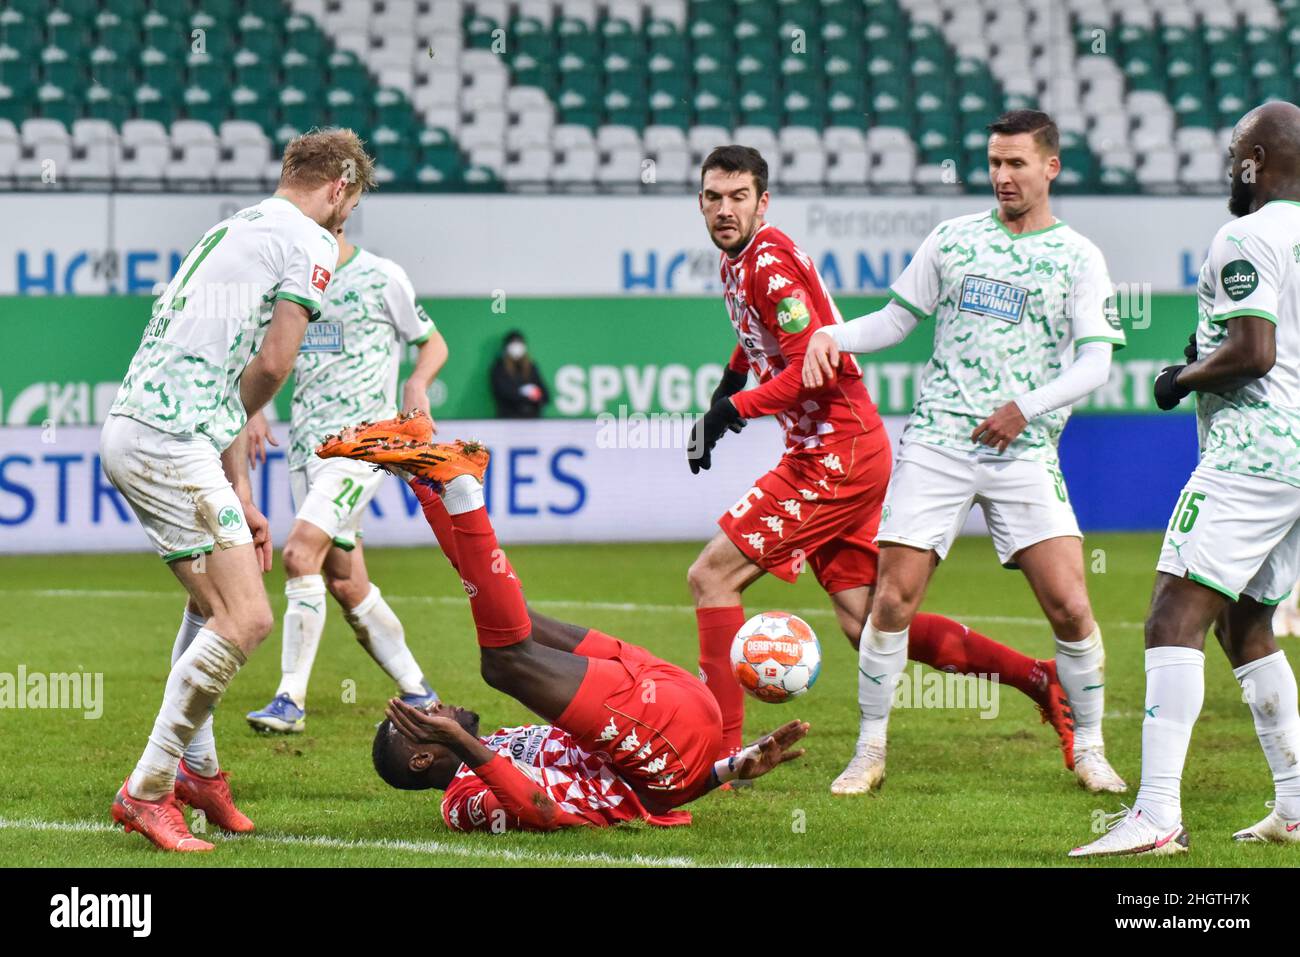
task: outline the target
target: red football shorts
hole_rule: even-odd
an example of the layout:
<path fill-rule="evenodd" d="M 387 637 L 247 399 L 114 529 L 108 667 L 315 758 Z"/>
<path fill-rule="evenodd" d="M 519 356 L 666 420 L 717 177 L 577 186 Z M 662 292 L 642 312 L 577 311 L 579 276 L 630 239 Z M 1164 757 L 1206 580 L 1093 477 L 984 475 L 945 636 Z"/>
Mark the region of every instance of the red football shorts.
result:
<path fill-rule="evenodd" d="M 674 808 L 695 798 L 708 783 L 722 740 L 722 718 L 714 696 L 698 678 L 638 647 L 594 632 L 604 648 L 590 652 L 601 657 L 589 657 L 588 670 L 575 697 L 556 722 L 586 751 L 606 754 L 621 777 L 629 783 L 651 810 Z"/>
<path fill-rule="evenodd" d="M 875 538 L 893 461 L 888 433 L 883 425 L 864 434 L 813 450 L 787 453 L 774 469 L 763 475 L 717 523 L 725 534 L 751 561 L 782 580 L 792 583 L 807 566 L 828 594 L 875 583 L 878 554 Z"/>

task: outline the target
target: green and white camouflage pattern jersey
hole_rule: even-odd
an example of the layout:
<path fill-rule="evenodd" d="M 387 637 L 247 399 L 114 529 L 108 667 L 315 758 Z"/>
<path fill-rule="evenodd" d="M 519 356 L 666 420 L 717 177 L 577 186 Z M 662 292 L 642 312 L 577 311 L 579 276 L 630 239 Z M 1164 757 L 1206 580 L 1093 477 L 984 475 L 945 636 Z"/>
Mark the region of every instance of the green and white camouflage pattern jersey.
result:
<path fill-rule="evenodd" d="M 286 199 L 271 197 L 216 224 L 188 253 L 162 295 L 155 301 L 151 318 L 109 413 L 132 418 L 171 435 L 202 435 L 222 452 L 232 443 L 247 420 L 238 385 L 247 364 L 259 348 L 277 300 L 286 299 L 304 305 L 315 319 L 338 256 L 335 238 Z"/>
<path fill-rule="evenodd" d="M 392 261 L 358 248 L 347 261 L 339 265 L 328 290 L 321 319 L 310 328 L 295 365 L 288 461 L 291 468 L 304 468 L 325 436 L 361 421 L 388 418 L 397 413 L 396 395 L 401 343 L 422 344 L 435 330 L 435 325 L 416 300 L 412 284 L 404 270 Z"/>
<path fill-rule="evenodd" d="M 1276 324 L 1276 361 L 1267 375 L 1231 392 L 1197 394 L 1198 433 L 1203 463 L 1220 470 L 1264 477 L 1300 487 L 1300 276 L 1300 203 L 1274 200 L 1253 213 L 1225 224 L 1216 234 L 1198 280 L 1198 321 L 1196 337 L 1199 358 L 1212 354 L 1227 338 L 1227 320 L 1239 316 L 1260 316 Z"/>
<path fill-rule="evenodd" d="M 997 455 L 996 451 L 970 440 L 975 426 L 1003 405 L 1055 378 L 1073 359 L 1076 346 L 1099 340 L 1122 348 L 1126 341 L 1113 305 L 1113 287 L 1098 247 L 1064 223 L 1020 235 L 1010 234 L 994 210 L 943 221 L 931 232 L 891 288 L 891 296 L 920 319 L 935 319 L 933 354 L 924 372 L 902 441 L 916 441 L 952 449 Z M 1057 444 L 1071 410 L 1063 408 L 1032 419 L 1002 456 L 1057 464 Z"/>

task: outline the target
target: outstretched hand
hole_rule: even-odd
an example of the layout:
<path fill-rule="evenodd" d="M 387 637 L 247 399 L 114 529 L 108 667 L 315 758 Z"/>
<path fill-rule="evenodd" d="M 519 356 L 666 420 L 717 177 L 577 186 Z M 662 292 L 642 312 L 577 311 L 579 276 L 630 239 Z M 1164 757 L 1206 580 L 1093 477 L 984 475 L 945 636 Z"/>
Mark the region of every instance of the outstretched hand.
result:
<path fill-rule="evenodd" d="M 793 720 L 771 732 L 749 747 L 759 749 L 736 766 L 737 778 L 750 780 L 760 777 L 786 762 L 798 759 L 806 753 L 805 749 L 790 750 L 792 746 L 804 738 L 810 729 L 810 724 L 800 720 Z"/>

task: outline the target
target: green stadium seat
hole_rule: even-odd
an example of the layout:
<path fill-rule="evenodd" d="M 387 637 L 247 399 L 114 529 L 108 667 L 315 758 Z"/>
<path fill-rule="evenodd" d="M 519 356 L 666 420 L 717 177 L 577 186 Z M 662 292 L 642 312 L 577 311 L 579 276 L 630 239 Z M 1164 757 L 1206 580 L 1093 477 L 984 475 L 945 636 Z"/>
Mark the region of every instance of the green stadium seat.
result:
<path fill-rule="evenodd" d="M 369 74 L 354 52 L 341 50 L 333 53 L 328 57 L 329 75 L 329 84 L 336 88 L 348 88 L 363 89 L 369 84 Z"/>
<path fill-rule="evenodd" d="M 119 127 L 131 116 L 130 105 L 125 98 L 106 86 L 96 83 L 87 88 L 84 101 L 85 115 L 90 118 L 106 120 Z"/>
<path fill-rule="evenodd" d="M 325 85 L 323 73 L 318 62 L 297 48 L 290 48 L 285 50 L 280 59 L 281 77 L 284 84 L 301 90 L 311 98 L 320 94 Z"/>
<path fill-rule="evenodd" d="M 271 62 L 280 54 L 281 46 L 280 37 L 265 25 L 256 27 L 245 27 L 240 30 L 239 39 L 240 46 L 255 53 L 265 61 Z M 249 18 L 241 18 L 241 25 Z"/>
<path fill-rule="evenodd" d="M 59 47 L 50 46 L 41 51 L 41 74 L 43 83 L 49 83 L 65 89 L 74 90 L 80 89 L 86 85 L 86 75 L 82 60 L 71 56 L 67 50 Z"/>
<path fill-rule="evenodd" d="M 622 91 L 616 90 L 608 90 L 605 95 L 603 104 L 607 123 L 632 127 L 640 129 L 647 125 L 648 115 L 648 98 L 643 94 L 638 97 L 633 97 Z"/>
<path fill-rule="evenodd" d="M 543 61 L 526 52 L 516 53 L 511 61 L 511 72 L 515 85 L 541 87 L 553 98 L 558 87 L 558 73 L 549 61 Z"/>
<path fill-rule="evenodd" d="M 643 60 L 646 54 L 647 48 L 644 38 L 630 22 L 620 19 L 613 18 L 604 20 L 600 28 L 606 57 L 612 54 L 625 57 L 630 60 Z"/>
<path fill-rule="evenodd" d="M 555 55 L 557 46 L 555 37 L 542 21 L 534 17 L 520 17 L 513 22 L 510 29 L 514 50 L 526 53 L 539 60 L 549 59 Z"/>
<path fill-rule="evenodd" d="M 554 28 L 560 51 L 565 54 L 572 54 L 592 62 L 598 60 L 601 54 L 600 36 L 592 32 L 584 21 L 571 17 L 561 17 Z"/>
<path fill-rule="evenodd" d="M 736 13 L 734 5 L 728 0 L 690 0 L 686 19 L 686 23 L 708 23 L 719 28 L 724 28 L 735 19 Z"/>
<path fill-rule="evenodd" d="M 368 138 L 371 126 L 370 108 L 349 89 L 334 87 L 327 91 L 326 96 L 327 113 L 326 120 L 330 125 L 352 129 L 364 139 Z"/>
<path fill-rule="evenodd" d="M 373 101 L 375 128 L 381 127 L 398 133 L 405 139 L 413 138 L 417 126 L 416 117 L 409 102 L 401 90 L 391 87 L 384 87 L 376 90 Z"/>
<path fill-rule="evenodd" d="M 679 62 L 683 62 L 689 58 L 690 52 L 689 41 L 670 20 L 652 19 L 647 25 L 644 32 L 647 39 L 649 51 L 652 56 L 657 54 L 667 56 Z"/>
<path fill-rule="evenodd" d="M 475 49 L 491 49 L 496 38 L 504 35 L 504 31 L 497 33 L 503 28 L 493 18 L 480 14 L 475 14 L 468 19 L 463 28 L 467 47 Z"/>
<path fill-rule="evenodd" d="M 0 42 L 15 49 L 28 51 L 38 49 L 41 45 L 43 37 L 43 32 L 39 24 L 30 18 L 18 18 L 0 24 Z"/>
<path fill-rule="evenodd" d="M 276 123 L 276 104 L 266 90 L 238 84 L 231 92 L 232 118 L 257 123 L 269 136 L 273 133 Z"/>
<path fill-rule="evenodd" d="M 182 100 L 182 111 L 187 118 L 207 122 L 215 128 L 230 117 L 230 101 L 227 95 L 215 96 L 211 90 L 201 86 L 191 85 L 185 89 Z"/>
<path fill-rule="evenodd" d="M 178 117 L 177 103 L 160 89 L 145 83 L 137 88 L 134 95 L 134 115 L 140 118 L 154 120 L 169 127 Z"/>
<path fill-rule="evenodd" d="M 689 31 L 691 39 L 691 52 L 697 63 L 702 56 L 728 64 L 734 58 L 735 48 L 733 40 L 729 33 L 712 22 L 704 21 L 697 21 L 692 23 Z"/>
<path fill-rule="evenodd" d="M 278 97 L 278 108 L 277 139 L 283 134 L 283 127 L 291 127 L 295 134 L 301 134 L 321 123 L 321 112 L 319 104 L 304 91 L 290 85 L 280 91 Z"/>
<path fill-rule="evenodd" d="M 173 57 L 182 57 L 189 49 L 189 34 L 185 29 L 182 21 L 170 19 L 155 11 L 146 15 L 144 35 L 145 45 L 160 50 Z"/>
<path fill-rule="evenodd" d="M 285 21 L 285 46 L 316 60 L 322 59 L 329 53 L 330 43 L 311 18 L 296 13 Z"/>

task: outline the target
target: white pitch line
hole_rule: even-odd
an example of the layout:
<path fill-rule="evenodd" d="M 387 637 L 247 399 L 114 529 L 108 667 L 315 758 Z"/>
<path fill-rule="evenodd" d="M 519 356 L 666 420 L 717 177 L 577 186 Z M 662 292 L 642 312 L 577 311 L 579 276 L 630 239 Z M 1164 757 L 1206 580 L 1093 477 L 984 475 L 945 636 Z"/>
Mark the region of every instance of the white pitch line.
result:
<path fill-rule="evenodd" d="M 707 866 L 693 858 L 640 855 L 621 856 L 595 852 L 580 852 L 569 854 L 502 848 L 487 848 L 431 841 L 378 840 L 374 841 L 353 840 L 321 836 L 271 835 L 226 836 L 221 843 L 250 843 L 283 846 L 318 847 L 341 850 L 385 850 L 476 859 L 489 859 L 509 862 L 594 864 L 612 866 L 670 867 L 687 868 Z M 37 819 L 14 819 L 0 818 L 0 830 L 83 833 L 110 833 L 119 830 L 112 825 L 95 821 L 45 821 Z M 745 862 L 733 862 L 731 866 L 763 866 Z"/>
<path fill-rule="evenodd" d="M 543 599 L 529 600 L 529 604 L 540 609 L 553 608 L 570 608 L 629 613 L 674 614 L 694 614 L 695 606 L 625 602 L 606 602 L 585 600 Z M 0 595 L 24 595 L 34 597 L 128 599 L 145 598 L 179 601 L 182 593 L 175 591 L 65 589 L 0 589 Z M 1036 617 L 945 613 L 957 621 L 1029 626 L 1047 626 L 1044 618 Z M 439 605 L 464 606 L 467 600 L 459 596 L 401 595 L 385 593 L 385 598 L 390 601 Z M 795 607 L 784 609 L 804 617 L 834 618 L 833 610 L 823 607 Z M 1144 627 L 1143 622 L 1111 621 L 1106 623 L 1111 628 L 1140 629 Z"/>

